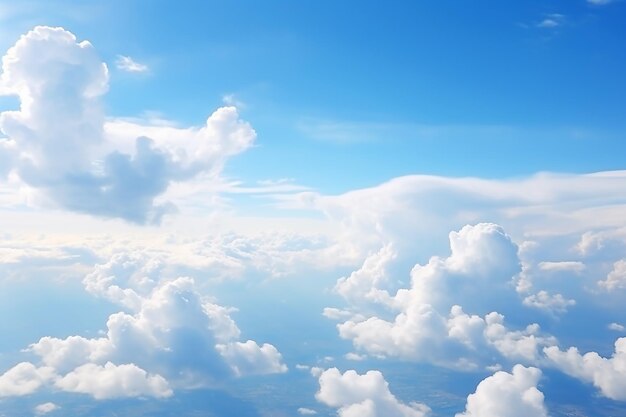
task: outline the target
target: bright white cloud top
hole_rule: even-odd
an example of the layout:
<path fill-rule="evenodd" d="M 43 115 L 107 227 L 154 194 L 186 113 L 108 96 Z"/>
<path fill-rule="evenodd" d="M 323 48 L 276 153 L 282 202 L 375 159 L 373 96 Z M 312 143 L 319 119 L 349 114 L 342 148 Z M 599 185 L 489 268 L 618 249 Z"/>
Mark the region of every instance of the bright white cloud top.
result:
<path fill-rule="evenodd" d="M 306 52 L 296 27 L 232 47 L 197 36 L 179 54 L 176 36 L 143 51 L 133 42 L 106 41 L 98 32 L 41 26 L 24 30 L 3 56 L 0 80 L 0 314 L 0 329 L 6 336 L 0 346 L 0 415 L 194 415 L 247 417 L 301 415 L 352 417 L 495 417 L 588 415 L 592 411 L 603 417 L 626 410 L 626 352 L 624 296 L 626 289 L 626 169 L 617 163 L 600 164 L 604 169 L 521 169 L 513 175 L 497 175 L 485 169 L 465 176 L 459 167 L 426 168 L 428 148 L 441 146 L 450 159 L 459 153 L 459 141 L 449 142 L 459 130 L 468 135 L 464 160 L 491 160 L 494 166 L 511 164 L 490 141 L 495 133 L 514 142 L 513 128 L 456 125 L 429 130 L 422 122 L 337 122 L 360 135 L 363 126 L 377 132 L 360 139 L 326 143 L 301 137 L 303 121 L 324 119 L 308 116 L 325 90 L 308 71 L 310 104 L 278 109 L 278 99 L 259 99 L 283 85 L 269 75 L 270 59 L 287 68 L 276 48 L 287 55 L 295 73 L 302 69 L 290 42 Z M 529 36 L 555 37 L 581 23 L 572 10 L 541 12 L 516 25 Z M 407 144 L 417 128 L 421 140 L 401 152 L 416 155 L 410 171 L 399 165 L 406 155 L 388 153 L 400 137 L 381 143 L 377 136 L 399 134 Z M 620 126 L 606 122 L 613 130 L 570 128 L 566 134 L 583 142 L 597 134 L 613 146 Z M 620 9 L 622 1 L 580 1 L 577 7 L 591 13 Z M 177 101 L 189 103 L 173 116 L 159 109 Z M 207 68 L 204 59 L 225 60 L 230 65 L 212 65 L 216 74 L 196 72 Z M 239 77 L 251 67 L 273 80 Z M 544 132 L 523 130 L 540 138 L 564 131 L 562 127 Z M 356 95 L 359 76 L 342 79 Z M 358 159 L 384 179 L 357 170 Z M 340 93 L 323 101 L 329 113 L 339 111 L 331 103 Z M 211 98 L 200 93 L 208 86 L 217 89 Z M 551 142 L 535 152 L 555 153 Z M 215 9 L 215 25 L 221 26 L 220 10 Z M 149 57 L 150 67 L 132 57 Z M 407 115 L 392 103 L 399 119 Z M 242 15 L 242 26 L 256 27 Z M 8 12 L 0 2 L 0 21 Z M 189 24 L 188 31 L 207 29 Z M 77 9 L 74 19 L 88 14 Z"/>

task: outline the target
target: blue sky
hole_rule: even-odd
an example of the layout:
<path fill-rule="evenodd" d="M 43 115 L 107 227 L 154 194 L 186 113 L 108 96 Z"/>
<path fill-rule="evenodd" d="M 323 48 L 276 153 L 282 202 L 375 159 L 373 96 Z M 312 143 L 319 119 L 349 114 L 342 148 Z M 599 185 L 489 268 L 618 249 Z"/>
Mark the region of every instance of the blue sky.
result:
<path fill-rule="evenodd" d="M 626 192 L 625 143 L 626 3 L 621 0 L 491 2 L 237 1 L 34 1 L 0 2 L 0 314 L 0 415 L 260 416 L 425 417 L 615 416 L 626 411 L 626 315 L 622 303 L 626 286 Z"/>

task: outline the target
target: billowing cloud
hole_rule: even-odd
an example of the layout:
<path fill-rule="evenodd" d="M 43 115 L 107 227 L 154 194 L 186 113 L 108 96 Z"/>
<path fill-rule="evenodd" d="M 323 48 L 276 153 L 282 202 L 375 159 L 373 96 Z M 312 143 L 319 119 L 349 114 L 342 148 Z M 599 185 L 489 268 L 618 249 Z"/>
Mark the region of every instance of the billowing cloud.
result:
<path fill-rule="evenodd" d="M 503 416 L 512 417 L 548 417 L 548 413 L 544 403 L 544 394 L 538 390 L 537 385 L 542 374 L 539 369 L 531 367 L 527 368 L 517 364 L 510 373 L 499 371 L 480 382 L 474 393 L 468 396 L 465 412 L 456 414 L 456 417 L 499 417 Z"/>
<path fill-rule="evenodd" d="M 598 281 L 598 285 L 605 290 L 610 291 L 622 289 L 626 289 L 626 260 L 620 260 L 615 262 L 612 269 L 607 276 L 605 280 Z"/>
<path fill-rule="evenodd" d="M 56 381 L 55 385 L 64 391 L 88 394 L 97 399 L 106 399 L 124 397 L 148 396 L 155 397 L 167 397 L 173 394 L 166 380 L 159 375 L 149 375 L 142 369 L 132 364 L 115 365 L 108 361 L 104 366 L 89 364 L 82 365 Z"/>
<path fill-rule="evenodd" d="M 10 170 L 25 184 L 39 192 L 42 201 L 58 205 L 70 210 L 106 217 L 118 217 L 138 223 L 158 222 L 163 214 L 174 210 L 171 202 L 156 200 L 174 182 L 186 181 L 201 174 L 208 179 L 220 172 L 227 158 L 248 148 L 257 136 L 248 123 L 239 120 L 235 107 L 221 107 L 209 117 L 205 126 L 198 129 L 164 129 L 152 138 L 145 136 L 158 130 L 132 125 L 122 132 L 118 123 L 107 129 L 100 100 L 108 88 L 108 73 L 106 65 L 100 61 L 92 45 L 86 41 L 78 42 L 73 34 L 63 29 L 39 26 L 22 36 L 3 58 L 1 85 L 3 93 L 17 95 L 22 106 L 16 111 L 6 111 L 0 114 L 0 129 L 7 138 L 0 141 L 0 159 L 6 162 L 3 166 L 5 176 Z"/>
<path fill-rule="evenodd" d="M 0 397 L 21 396 L 31 394 L 39 389 L 43 385 L 47 383 L 55 377 L 54 370 L 49 367 L 37 367 L 31 363 L 27 362 L 22 362 L 13 367 L 0 376 Z"/>
<path fill-rule="evenodd" d="M 548 347 L 544 349 L 545 354 L 555 367 L 567 374 L 586 382 L 589 382 L 598 388 L 603 395 L 609 398 L 622 401 L 626 400 L 626 338 L 618 338 L 615 343 L 615 351 L 611 358 L 606 358 L 601 356 L 596 352 L 589 352 L 581 355 L 576 347 L 572 347 L 565 351 L 561 351 L 558 347 L 554 346 Z"/>
<path fill-rule="evenodd" d="M 542 335 L 538 325 L 532 324 L 522 331 L 509 330 L 504 324 L 504 315 L 489 310 L 491 305 L 520 304 L 512 280 L 520 270 L 517 247 L 501 227 L 493 224 L 479 224 L 475 226 L 467 226 L 449 235 L 451 254 L 448 258 L 432 257 L 426 265 L 417 265 L 411 270 L 411 288 L 400 288 L 393 296 L 384 286 L 390 282 L 396 282 L 397 278 L 389 275 L 389 263 L 396 257 L 390 247 L 385 247 L 367 258 L 360 269 L 338 281 L 335 290 L 353 304 L 352 315 L 346 318 L 349 311 L 326 309 L 324 315 L 344 321 L 337 325 L 340 336 L 351 341 L 358 350 L 376 356 L 394 356 L 413 360 L 434 362 L 442 365 L 466 368 L 476 367 L 487 359 L 486 352 L 492 350 L 509 359 L 534 363 L 540 359 L 541 348 L 555 343 L 554 338 Z M 479 312 L 485 316 L 465 314 L 464 308 Z M 371 306 L 359 308 L 358 300 L 368 301 Z M 385 318 L 389 311 L 395 312 L 395 317 Z M 374 308 L 379 307 L 380 313 L 372 314 Z"/>
<path fill-rule="evenodd" d="M 239 344 L 240 331 L 229 315 L 229 310 L 206 300 L 195 289 L 194 281 L 189 278 L 179 278 L 163 282 L 146 296 L 141 296 L 129 288 L 113 292 L 105 290 L 106 295 L 119 297 L 119 303 L 126 306 L 129 298 L 138 303 L 134 314 L 119 312 L 111 315 L 108 320 L 106 336 L 92 339 L 79 336 L 73 336 L 63 339 L 44 337 L 30 346 L 30 350 L 39 356 L 46 365 L 54 368 L 61 374 L 86 364 L 105 365 L 109 363 L 133 364 L 143 369 L 162 375 L 170 381 L 183 386 L 193 386 L 230 375 L 229 366 L 236 375 L 277 373 L 287 371 L 280 354 L 275 347 L 267 343 L 260 346 L 251 340 Z"/>
<path fill-rule="evenodd" d="M 245 342 L 234 342 L 227 344 L 220 344 L 216 345 L 216 349 L 224 358 L 237 376 L 249 374 L 262 374 L 283 373 L 287 371 L 287 366 L 282 363 L 282 356 L 274 346 L 266 343 L 260 346 L 254 341 L 249 340 Z"/>
<path fill-rule="evenodd" d="M 40 368 L 28 363 L 21 364 L 3 376 L 8 381 L 13 381 L 16 374 L 28 373 L 21 380 L 29 382 L 23 388 L 7 382 L 6 396 L 32 392 L 53 378 L 55 387 L 67 391 L 87 394 L 99 399 L 127 396 L 148 396 L 163 397 L 171 395 L 175 387 L 189 388 L 201 386 L 229 377 L 256 374 L 282 373 L 287 370 L 279 351 L 269 343 L 259 344 L 252 340 L 239 342 L 241 332 L 230 316 L 232 310 L 211 302 L 200 294 L 191 278 L 164 279 L 161 275 L 162 265 L 156 260 L 142 256 L 118 255 L 105 264 L 97 265 L 84 281 L 87 290 L 121 305 L 126 310 L 110 315 L 105 333 L 99 337 L 70 336 L 63 339 L 47 336 L 30 345 L 28 350 L 38 356 L 44 366 Z M 39 378 L 42 369 L 52 376 L 46 379 Z"/>
<path fill-rule="evenodd" d="M 387 382 L 380 371 L 370 371 L 361 375 L 352 369 L 342 374 L 337 368 L 332 368 L 322 372 L 319 376 L 319 382 L 320 388 L 316 395 L 317 400 L 324 404 L 337 409 L 339 417 L 386 417 L 390 416 L 405 417 L 426 417 L 430 412 L 430 408 L 423 404 L 414 402 L 407 404 L 401 402 L 391 393 Z"/>

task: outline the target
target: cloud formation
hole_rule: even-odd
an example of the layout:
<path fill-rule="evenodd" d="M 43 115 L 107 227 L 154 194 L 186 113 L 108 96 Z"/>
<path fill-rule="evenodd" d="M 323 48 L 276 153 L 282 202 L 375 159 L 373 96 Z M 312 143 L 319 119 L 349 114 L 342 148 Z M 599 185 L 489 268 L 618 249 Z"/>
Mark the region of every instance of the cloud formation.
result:
<path fill-rule="evenodd" d="M 55 386 L 65 391 L 88 394 L 97 399 L 107 399 L 123 397 L 149 396 L 154 397 L 170 397 L 173 393 L 166 380 L 161 375 L 149 375 L 142 369 L 133 364 L 115 365 L 108 361 L 104 366 L 89 364 L 82 365 L 56 381 Z"/>
<path fill-rule="evenodd" d="M 227 158 L 248 148 L 256 137 L 254 130 L 239 118 L 235 107 L 222 107 L 208 118 L 205 126 L 198 129 L 178 129 L 176 137 L 165 137 L 172 128 L 150 139 L 137 125 L 112 137 L 105 128 L 105 116 L 102 110 L 101 99 L 108 89 L 108 70 L 88 41 L 79 42 L 73 34 L 61 28 L 38 26 L 23 36 L 4 56 L 2 63 L 1 92 L 19 97 L 20 110 L 1 112 L 0 129 L 7 138 L 0 140 L 0 157 L 5 177 L 10 171 L 25 184 L 40 193 L 40 199 L 73 211 L 106 217 L 118 217 L 137 223 L 158 222 L 162 216 L 175 208 L 170 202 L 157 202 L 157 197 L 165 192 L 173 182 L 185 181 L 202 174 L 208 178 L 218 174 Z"/>
<path fill-rule="evenodd" d="M 520 365 L 515 365 L 511 373 L 500 371 L 480 382 L 476 389 L 475 393 L 468 395 L 465 412 L 456 414 L 456 417 L 499 417 L 503 416 L 512 417 L 547 417 L 548 413 L 544 403 L 544 394 L 538 390 L 537 385 L 542 374 L 539 369 L 531 367 L 527 368 Z"/>
<path fill-rule="evenodd" d="M 29 346 L 27 350 L 39 358 L 40 366 L 27 362 L 20 363 L 0 376 L 0 396 L 17 396 L 31 394 L 43 386 L 52 386 L 63 391 L 87 394 L 97 399 L 140 396 L 167 397 L 172 395 L 174 389 L 201 387 L 234 377 L 287 372 L 281 353 L 270 343 L 258 344 L 255 340 L 239 341 L 241 332 L 230 315 L 232 310 L 210 301 L 199 293 L 193 280 L 185 277 L 166 279 L 161 274 L 164 266 L 158 261 L 145 256 L 116 255 L 109 262 L 98 265 L 84 279 L 85 288 L 94 295 L 101 296 L 121 306 L 124 310 L 110 315 L 102 336 L 91 338 L 77 335 L 64 338 L 46 336 Z"/>
<path fill-rule="evenodd" d="M 133 73 L 143 73 L 148 71 L 149 69 L 147 65 L 137 62 L 133 59 L 131 57 L 122 55 L 118 55 L 118 56 L 115 62 L 117 68 L 123 71 Z"/>
<path fill-rule="evenodd" d="M 43 385 L 54 379 L 54 370 L 49 367 L 39 367 L 27 362 L 22 362 L 13 367 L 0 376 L 0 397 L 21 396 L 31 394 L 39 389 Z"/>
<path fill-rule="evenodd" d="M 337 368 L 332 368 L 322 372 L 319 376 L 319 390 L 316 395 L 317 401 L 337 409 L 339 417 L 386 417 L 390 416 L 403 417 L 424 417 L 430 414 L 430 408 L 423 404 L 414 402 L 407 404 L 402 403 L 391 393 L 387 382 L 380 371 L 370 371 L 361 375 L 353 370 L 349 370 L 342 374 Z"/>
<path fill-rule="evenodd" d="M 546 347 L 544 351 L 547 357 L 555 367 L 567 374 L 583 381 L 591 383 L 600 390 L 603 395 L 609 398 L 622 401 L 626 400 L 626 338 L 618 338 L 615 343 L 615 350 L 611 358 L 606 358 L 601 356 L 596 352 L 589 352 L 581 355 L 576 347 L 572 347 L 565 351 L 561 351 L 557 346 Z"/>
<path fill-rule="evenodd" d="M 45 402 L 47 403 L 38 404 L 34 409 L 35 415 L 38 416 L 44 415 L 59 409 L 60 408 L 57 404 L 50 402 Z"/>
<path fill-rule="evenodd" d="M 325 316 L 342 321 L 337 326 L 340 337 L 351 340 L 357 349 L 374 356 L 393 356 L 412 360 L 433 362 L 445 366 L 472 368 L 486 365 L 489 350 L 497 352 L 506 359 L 534 363 L 540 360 L 541 348 L 556 343 L 554 338 L 542 334 L 537 324 L 531 324 L 521 331 L 512 331 L 505 326 L 503 315 L 490 310 L 493 305 L 519 304 L 519 300 L 513 285 L 513 279 L 521 270 L 516 246 L 500 226 L 485 223 L 466 227 L 449 235 L 451 253 L 449 257 L 432 257 L 426 265 L 417 265 L 412 269 L 410 287 L 398 289 L 394 296 L 381 285 L 398 280 L 388 275 L 389 263 L 396 257 L 391 249 L 386 247 L 368 257 L 361 268 L 347 277 L 338 280 L 335 290 L 352 304 L 352 314 L 335 309 L 325 309 Z M 464 313 L 465 308 L 485 316 Z M 367 301 L 370 305 L 362 308 L 359 300 Z"/>

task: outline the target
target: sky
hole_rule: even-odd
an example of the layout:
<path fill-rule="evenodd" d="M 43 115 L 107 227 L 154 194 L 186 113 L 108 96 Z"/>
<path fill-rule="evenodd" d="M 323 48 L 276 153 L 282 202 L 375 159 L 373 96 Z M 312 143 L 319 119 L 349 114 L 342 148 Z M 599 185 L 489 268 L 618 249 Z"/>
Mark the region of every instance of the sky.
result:
<path fill-rule="evenodd" d="M 374 1 L 191 1 L 149 0 L 0 2 L 0 415 L 57 416 L 419 417 L 616 416 L 626 411 L 626 314 L 622 302 L 626 289 L 626 118 L 626 46 L 626 3 L 621 0 L 531 0 L 522 2 Z"/>

